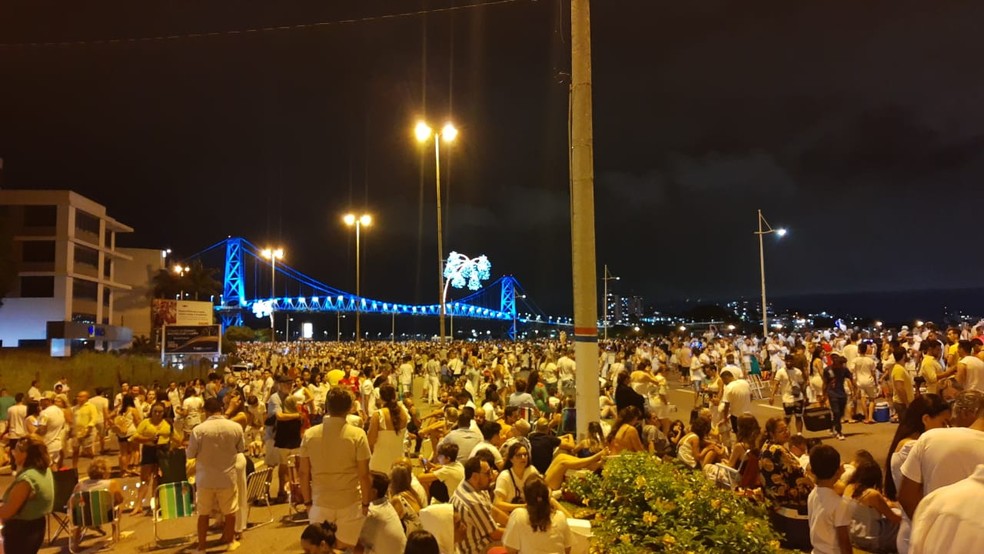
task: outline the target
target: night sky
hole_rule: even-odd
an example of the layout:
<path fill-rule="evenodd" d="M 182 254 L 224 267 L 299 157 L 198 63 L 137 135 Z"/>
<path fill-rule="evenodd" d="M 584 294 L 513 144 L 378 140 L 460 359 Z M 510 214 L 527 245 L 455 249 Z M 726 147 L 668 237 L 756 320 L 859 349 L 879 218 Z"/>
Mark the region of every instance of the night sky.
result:
<path fill-rule="evenodd" d="M 460 131 L 458 142 L 445 151 L 446 249 L 490 257 L 494 275 L 513 273 L 548 314 L 570 313 L 570 242 L 566 120 L 570 61 L 569 1 L 519 0 L 482 8 L 284 31 L 169 40 L 57 46 L 0 46 L 0 157 L 4 157 L 4 188 L 70 188 L 108 206 L 111 215 L 137 230 L 119 241 L 124 246 L 173 249 L 180 258 L 232 234 L 286 248 L 288 264 L 335 287 L 354 291 L 354 238 L 340 218 L 349 209 L 370 211 L 379 223 L 364 233 L 363 294 L 386 301 L 434 302 L 436 264 L 433 151 L 416 145 L 412 127 L 421 114 L 437 125 L 452 119 Z M 596 0 L 593 4 L 594 108 L 598 268 L 605 262 L 621 278 L 618 291 L 655 301 L 757 295 L 759 283 L 756 209 L 790 232 L 785 238 L 767 237 L 766 254 L 771 295 L 979 286 L 984 262 L 975 254 L 984 189 L 984 73 L 980 72 L 982 2 L 788 2 Z M 53 4 L 26 2 L 0 7 L 0 44 L 159 36 L 335 21 L 467 4 L 466 0 L 415 0 L 243 3 L 210 0 L 206 3 L 145 2 Z"/>

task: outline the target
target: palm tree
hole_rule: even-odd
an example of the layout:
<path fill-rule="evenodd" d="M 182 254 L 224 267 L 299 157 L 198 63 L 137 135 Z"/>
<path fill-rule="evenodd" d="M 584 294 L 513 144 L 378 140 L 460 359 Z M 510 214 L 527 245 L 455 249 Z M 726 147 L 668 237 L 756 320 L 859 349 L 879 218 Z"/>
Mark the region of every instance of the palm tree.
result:
<path fill-rule="evenodd" d="M 196 260 L 191 263 L 188 270 L 180 274 L 168 269 L 160 269 L 153 277 L 153 293 L 155 298 L 168 298 L 183 294 L 191 294 L 196 301 L 203 297 L 207 298 L 221 293 L 222 285 L 215 277 L 217 270 L 213 268 L 206 268 L 200 261 Z"/>

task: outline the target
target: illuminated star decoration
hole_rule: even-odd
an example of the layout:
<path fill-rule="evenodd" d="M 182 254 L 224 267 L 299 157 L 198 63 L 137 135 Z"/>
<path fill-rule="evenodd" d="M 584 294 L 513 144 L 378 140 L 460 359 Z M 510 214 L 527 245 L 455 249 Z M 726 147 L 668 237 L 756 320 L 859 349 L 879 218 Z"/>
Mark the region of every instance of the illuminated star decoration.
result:
<path fill-rule="evenodd" d="M 274 302 L 270 300 L 255 301 L 252 306 L 252 311 L 256 317 L 263 318 L 269 316 L 273 312 Z"/>
<path fill-rule="evenodd" d="M 466 286 L 472 291 L 481 289 L 481 282 L 490 278 L 491 263 L 484 254 L 475 258 L 470 258 L 462 254 L 452 251 L 446 261 L 443 275 L 446 281 L 442 301 L 446 301 L 448 285 L 458 288 L 462 288 Z"/>

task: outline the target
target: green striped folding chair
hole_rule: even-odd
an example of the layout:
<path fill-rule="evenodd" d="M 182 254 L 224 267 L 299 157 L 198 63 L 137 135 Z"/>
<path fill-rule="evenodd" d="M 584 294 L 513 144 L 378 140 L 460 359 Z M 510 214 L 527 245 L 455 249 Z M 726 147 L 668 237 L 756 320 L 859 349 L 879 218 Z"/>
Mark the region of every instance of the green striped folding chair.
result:
<path fill-rule="evenodd" d="M 97 528 L 108 523 L 112 526 L 112 534 L 109 542 L 103 548 L 116 544 L 120 538 L 119 520 L 120 516 L 120 507 L 114 505 L 112 494 L 108 490 L 101 489 L 97 490 L 80 491 L 73 494 L 68 502 L 69 516 L 69 549 L 73 554 L 81 550 L 80 544 L 86 528 Z"/>
<path fill-rule="evenodd" d="M 190 537 L 180 537 L 169 539 L 162 539 L 159 534 L 158 524 L 162 521 L 194 516 L 193 488 L 186 480 L 181 482 L 169 483 L 158 486 L 151 501 L 151 505 L 154 527 L 155 539 L 157 546 L 162 546 L 166 543 L 171 543 L 178 541 L 184 542 Z M 174 546 L 173 543 L 166 546 Z"/>

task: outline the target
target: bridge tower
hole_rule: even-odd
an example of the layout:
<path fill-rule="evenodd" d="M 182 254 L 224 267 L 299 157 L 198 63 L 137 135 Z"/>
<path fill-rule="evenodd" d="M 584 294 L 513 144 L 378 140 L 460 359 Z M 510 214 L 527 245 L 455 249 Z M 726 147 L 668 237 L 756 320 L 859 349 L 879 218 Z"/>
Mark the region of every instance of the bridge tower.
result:
<path fill-rule="evenodd" d="M 232 326 L 241 326 L 243 322 L 241 310 L 245 300 L 245 290 L 242 253 L 242 239 L 230 237 L 226 241 L 225 269 L 223 295 L 220 310 L 223 329 Z"/>
<path fill-rule="evenodd" d="M 515 287 L 516 283 L 515 278 L 510 275 L 502 277 L 501 284 L 501 295 L 500 310 L 504 312 L 508 313 L 512 316 L 512 320 L 509 329 L 507 333 L 510 340 L 516 340 L 517 336 L 516 304 Z"/>

